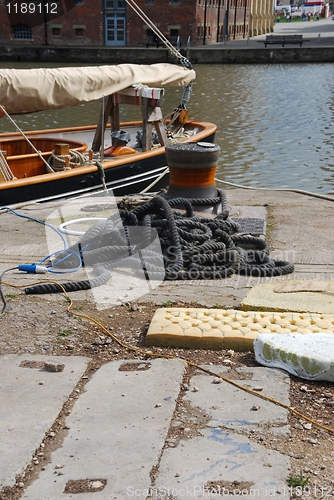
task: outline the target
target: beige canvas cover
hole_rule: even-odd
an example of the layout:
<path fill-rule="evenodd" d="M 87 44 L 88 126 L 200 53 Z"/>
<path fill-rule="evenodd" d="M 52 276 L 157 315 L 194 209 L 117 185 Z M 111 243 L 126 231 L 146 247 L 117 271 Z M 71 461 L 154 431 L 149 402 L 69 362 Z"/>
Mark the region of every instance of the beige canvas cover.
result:
<path fill-rule="evenodd" d="M 50 68 L 24 69 L 0 69 L 0 104 L 5 107 L 9 114 L 16 114 L 72 106 L 91 101 L 112 94 L 135 84 L 143 84 L 151 87 L 184 86 L 192 82 L 195 78 L 195 71 L 176 65 L 165 63 L 160 63 L 149 65 L 124 64 L 109 66 Z"/>

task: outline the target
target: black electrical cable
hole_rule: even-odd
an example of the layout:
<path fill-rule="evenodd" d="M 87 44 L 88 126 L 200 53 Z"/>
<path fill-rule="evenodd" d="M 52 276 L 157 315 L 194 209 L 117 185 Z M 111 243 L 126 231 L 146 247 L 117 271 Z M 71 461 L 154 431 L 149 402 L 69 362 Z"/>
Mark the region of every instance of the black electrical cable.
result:
<path fill-rule="evenodd" d="M 17 270 L 18 268 L 18 266 L 15 267 L 4 270 L 0 276 L 0 297 L 3 305 L 0 314 L 0 318 L 4 315 L 7 309 L 7 301 L 2 289 L 3 280 L 3 276 L 8 272 L 12 271 L 13 270 Z"/>

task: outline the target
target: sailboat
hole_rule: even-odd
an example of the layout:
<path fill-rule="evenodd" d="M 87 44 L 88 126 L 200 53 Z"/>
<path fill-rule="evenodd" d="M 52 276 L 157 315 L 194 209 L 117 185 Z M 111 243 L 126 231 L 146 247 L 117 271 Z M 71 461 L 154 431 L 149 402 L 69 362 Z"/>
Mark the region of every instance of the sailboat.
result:
<path fill-rule="evenodd" d="M 87 194 L 103 189 L 113 190 L 115 195 L 131 194 L 168 185 L 168 170 L 165 152 L 165 146 L 178 142 L 213 142 L 217 125 L 203 121 L 189 119 L 186 106 L 196 75 L 194 69 L 176 64 L 161 63 L 149 65 L 126 64 L 107 66 L 21 69 L 3 69 L 0 75 L 0 114 L 15 125 L 17 132 L 0 134 L 0 206 L 35 200 L 44 201 Z M 101 111 L 94 125 L 29 131 L 24 131 L 19 128 L 12 115 L 70 107 L 96 100 L 101 101 Z M 165 88 L 169 86 L 182 86 L 184 90 L 181 101 L 165 120 L 161 114 Z M 120 108 L 124 104 L 131 104 L 139 109 L 139 121 L 120 123 Z"/>

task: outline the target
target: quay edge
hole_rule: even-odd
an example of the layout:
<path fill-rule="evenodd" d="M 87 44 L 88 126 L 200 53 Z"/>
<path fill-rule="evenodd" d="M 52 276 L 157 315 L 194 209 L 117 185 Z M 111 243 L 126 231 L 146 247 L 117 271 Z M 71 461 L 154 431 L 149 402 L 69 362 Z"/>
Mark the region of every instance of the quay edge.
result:
<path fill-rule="evenodd" d="M 0 62 L 65 63 L 88 64 L 119 64 L 126 63 L 151 64 L 164 62 L 169 63 L 175 63 L 177 58 L 164 48 L 122 47 L 60 47 L 42 46 L 18 47 L 0 46 Z M 258 47 L 232 46 L 219 44 L 210 46 L 189 48 L 180 50 L 181 54 L 194 64 L 265 64 L 298 63 L 334 63 L 334 46 L 321 45 L 306 47 Z"/>

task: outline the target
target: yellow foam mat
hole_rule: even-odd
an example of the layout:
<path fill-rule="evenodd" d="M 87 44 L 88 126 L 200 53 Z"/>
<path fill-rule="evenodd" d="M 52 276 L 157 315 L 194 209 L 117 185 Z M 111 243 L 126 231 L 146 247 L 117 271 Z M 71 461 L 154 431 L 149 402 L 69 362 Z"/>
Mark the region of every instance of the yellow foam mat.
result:
<path fill-rule="evenodd" d="M 248 311 L 195 308 L 159 308 L 155 313 L 148 330 L 146 337 L 146 346 L 160 346 L 209 349 L 233 349 L 239 351 L 253 350 L 253 342 L 259 333 L 278 333 L 282 334 L 295 333 L 307 334 L 312 333 L 334 333 L 334 316 L 328 314 L 294 313 L 289 312 L 283 313 L 274 312 Z"/>

